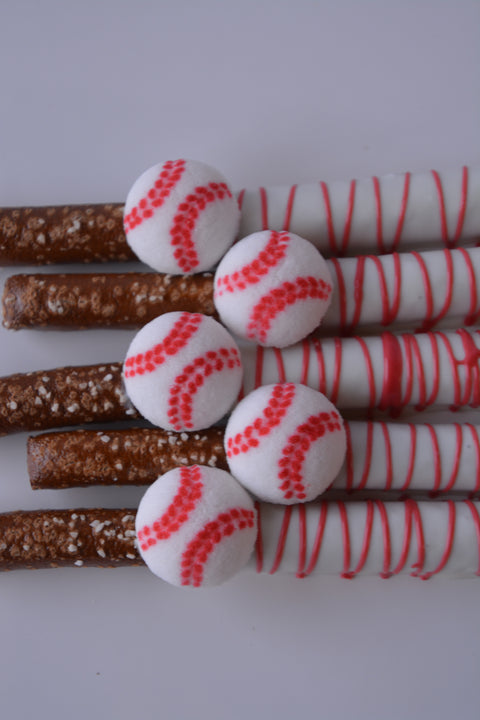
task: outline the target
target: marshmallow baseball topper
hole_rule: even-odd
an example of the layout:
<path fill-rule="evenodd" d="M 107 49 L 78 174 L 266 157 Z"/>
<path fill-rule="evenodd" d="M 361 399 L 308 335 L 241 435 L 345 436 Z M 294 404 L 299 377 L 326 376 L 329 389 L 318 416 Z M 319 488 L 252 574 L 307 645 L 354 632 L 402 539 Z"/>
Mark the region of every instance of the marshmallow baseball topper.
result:
<path fill-rule="evenodd" d="M 259 498 L 268 502 L 290 504 L 313 500 L 329 486 L 340 471 L 346 452 L 346 434 L 342 419 L 335 407 L 323 394 L 303 385 L 290 383 L 261 386 L 245 397 L 232 412 L 225 431 L 225 448 L 230 471 L 237 480 Z"/>
<path fill-rule="evenodd" d="M 223 324 L 239 336 L 265 346 L 285 347 L 303 339 L 319 325 L 329 306 L 332 294 L 332 281 L 327 264 L 316 248 L 309 242 L 289 232 L 262 231 L 244 238 L 230 249 L 220 263 L 215 275 L 214 288 L 214 302 Z"/>
<path fill-rule="evenodd" d="M 199 430 L 213 425 L 227 413 L 237 398 L 242 380 L 242 366 L 238 347 L 226 329 L 213 319 L 198 313 L 172 312 L 160 316 L 143 327 L 134 338 L 128 350 L 124 366 L 124 381 L 127 394 L 138 411 L 152 423 L 168 430 Z"/>
<path fill-rule="evenodd" d="M 140 503 L 136 517 L 136 528 L 139 551 L 152 572 L 173 585 L 184 586 L 218 585 L 231 577 L 247 563 L 253 550 L 257 534 L 257 522 L 253 501 L 245 490 L 225 471 L 209 467 L 195 465 L 176 468 L 164 474 L 148 488 Z"/>
<path fill-rule="evenodd" d="M 127 242 L 140 260 L 158 271 L 173 274 L 189 274 L 207 270 L 215 265 L 235 239 L 240 221 L 240 212 L 236 198 L 232 194 L 224 178 L 218 171 L 203 163 L 181 159 L 157 164 L 145 171 L 135 182 L 127 196 L 124 212 L 124 226 Z"/>

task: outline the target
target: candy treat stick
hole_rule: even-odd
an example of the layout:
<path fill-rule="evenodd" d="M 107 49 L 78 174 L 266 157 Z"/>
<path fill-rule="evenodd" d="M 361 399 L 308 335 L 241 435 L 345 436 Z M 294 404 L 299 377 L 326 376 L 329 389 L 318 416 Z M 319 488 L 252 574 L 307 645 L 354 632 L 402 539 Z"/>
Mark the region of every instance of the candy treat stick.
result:
<path fill-rule="evenodd" d="M 243 395 L 261 385 L 283 382 L 303 383 L 322 392 L 340 409 L 374 408 L 399 410 L 407 406 L 422 408 L 432 406 L 477 407 L 480 403 L 480 331 L 459 330 L 454 332 L 437 332 L 395 335 L 386 333 L 380 337 L 311 340 L 282 350 L 255 346 L 241 348 L 241 359 L 244 372 Z M 139 416 L 125 395 L 120 362 L 12 375 L 0 378 L 0 434 L 29 430 L 40 430 L 84 423 L 123 420 Z"/>
<path fill-rule="evenodd" d="M 333 286 L 332 302 L 319 329 L 321 334 L 350 333 L 363 328 L 408 326 L 426 330 L 438 325 L 455 327 L 477 323 L 480 315 L 480 248 L 457 249 L 338 259 L 327 260 Z M 208 273 L 187 277 L 164 275 L 156 273 L 98 273 L 94 274 L 51 274 L 13 275 L 6 280 L 3 297 L 4 326 L 10 329 L 42 327 L 70 329 L 108 327 L 116 328 L 139 327 L 163 313 L 179 310 L 214 315 L 213 278 Z"/>
<path fill-rule="evenodd" d="M 48 488 L 52 489 L 96 485 L 149 485 L 161 475 L 177 466 L 199 464 L 228 469 L 223 442 L 223 429 L 215 428 L 196 433 L 175 433 L 159 429 L 131 428 L 131 429 L 100 431 L 88 430 L 48 433 L 29 438 L 27 449 L 28 472 L 33 489 Z M 379 422 L 346 422 L 347 446 L 346 462 L 330 488 L 338 491 L 456 492 L 480 492 L 480 426 L 468 424 L 403 424 Z"/>
<path fill-rule="evenodd" d="M 255 551 L 249 568 L 268 573 L 296 573 L 299 578 L 315 574 L 339 574 L 347 579 L 359 574 L 377 574 L 385 578 L 402 573 L 426 579 L 438 574 L 471 577 L 479 574 L 480 540 L 480 503 L 472 501 L 416 502 L 412 500 L 390 503 L 369 500 L 362 502 L 324 502 L 284 507 L 259 503 L 257 507 L 259 530 Z M 0 570 L 70 566 L 88 566 L 111 567 L 143 564 L 135 544 L 135 510 L 49 510 L 0 514 Z"/>
<path fill-rule="evenodd" d="M 313 242 L 324 254 L 335 255 L 391 252 L 398 249 L 428 248 L 470 243 L 474 244 L 480 235 L 480 169 L 464 167 L 460 170 L 408 173 L 358 180 L 311 183 L 239 192 L 238 199 L 241 210 L 240 237 L 263 229 L 289 230 Z M 133 259 L 133 254 L 126 242 L 122 220 L 123 206 L 119 204 L 24 208 L 4 208 L 0 214 L 0 265 L 104 261 Z"/>

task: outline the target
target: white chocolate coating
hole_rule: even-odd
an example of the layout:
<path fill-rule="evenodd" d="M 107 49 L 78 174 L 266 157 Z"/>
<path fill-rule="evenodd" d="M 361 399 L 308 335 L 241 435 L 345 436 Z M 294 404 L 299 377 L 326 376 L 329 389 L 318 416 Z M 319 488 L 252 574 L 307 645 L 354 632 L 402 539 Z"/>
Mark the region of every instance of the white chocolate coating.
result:
<path fill-rule="evenodd" d="M 361 408 L 400 409 L 407 406 L 421 407 L 480 406 L 480 331 L 459 330 L 418 334 L 405 333 L 395 336 L 390 333 L 373 337 L 333 338 L 306 341 L 283 350 L 257 347 L 243 347 L 241 351 L 244 371 L 244 394 L 260 385 L 281 382 L 303 383 L 323 393 L 339 408 Z"/>
<path fill-rule="evenodd" d="M 256 557 L 251 563 L 258 571 L 270 573 L 278 572 L 295 573 L 301 577 L 312 574 L 340 574 L 349 579 L 359 573 L 387 577 L 397 574 L 413 574 L 424 579 L 440 573 L 460 577 L 471 577 L 479 574 L 480 548 L 480 501 L 459 501 L 416 502 L 412 500 L 397 502 L 369 501 L 361 502 L 321 502 L 285 507 L 259 503 L 259 536 Z"/>
<path fill-rule="evenodd" d="M 455 245 L 458 240 L 474 242 L 480 235 L 480 168 L 464 168 L 463 169 L 386 175 L 382 177 L 347 181 L 319 182 L 240 192 L 241 211 L 240 236 L 244 236 L 261 229 L 289 230 L 311 241 L 325 255 L 374 253 Z"/>
<path fill-rule="evenodd" d="M 478 324 L 480 309 L 480 248 L 435 250 L 417 253 L 404 253 L 380 256 L 362 256 L 355 258 L 332 259 L 327 261 L 334 286 L 332 301 L 319 329 L 321 334 L 332 334 L 339 330 L 352 332 L 357 328 L 367 329 L 386 326 L 390 328 L 427 329 L 435 327 L 458 327 L 466 325 Z"/>

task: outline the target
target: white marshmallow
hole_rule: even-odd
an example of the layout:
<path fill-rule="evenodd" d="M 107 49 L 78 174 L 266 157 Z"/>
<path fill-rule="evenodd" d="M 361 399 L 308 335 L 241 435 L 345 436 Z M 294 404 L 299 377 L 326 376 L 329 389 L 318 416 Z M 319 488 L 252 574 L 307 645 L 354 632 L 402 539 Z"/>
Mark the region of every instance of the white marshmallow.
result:
<path fill-rule="evenodd" d="M 329 307 L 332 291 L 332 281 L 326 262 L 314 246 L 299 236 L 286 232 L 262 231 L 246 237 L 231 248 L 221 261 L 215 275 L 214 292 L 214 301 L 222 322 L 233 332 L 243 338 L 254 341 L 264 346 L 284 347 L 300 341 L 318 326 Z"/>
<path fill-rule="evenodd" d="M 335 407 L 323 394 L 303 385 L 291 383 L 281 383 L 259 387 L 245 397 L 232 412 L 225 431 L 225 448 L 230 471 L 237 480 L 259 498 L 269 502 L 289 504 L 313 500 L 329 486 L 340 471 L 346 452 L 346 435 L 342 419 Z"/>
<path fill-rule="evenodd" d="M 237 201 L 229 189 L 225 179 L 218 171 L 203 163 L 189 160 L 176 160 L 158 164 L 148 169 L 136 180 L 127 197 L 124 213 L 124 227 L 128 243 L 140 260 L 160 272 L 175 274 L 189 274 L 209 269 L 215 265 L 235 239 L 238 229 L 240 214 Z"/>
<path fill-rule="evenodd" d="M 226 329 L 213 319 L 198 313 L 174 312 L 165 314 L 150 322 L 137 333 L 129 347 L 123 369 L 125 388 L 130 399 L 139 412 L 152 423 L 163 428 L 177 431 L 202 429 L 210 426 L 222 418 L 229 410 L 238 396 L 242 379 L 242 366 L 238 347 Z"/>
<path fill-rule="evenodd" d="M 173 585 L 182 586 L 218 585 L 231 577 L 246 564 L 253 550 L 257 533 L 256 515 L 252 499 L 230 474 L 220 469 L 194 465 L 173 469 L 157 479 L 148 489 L 141 500 L 136 517 L 137 540 L 140 553 L 152 572 Z"/>

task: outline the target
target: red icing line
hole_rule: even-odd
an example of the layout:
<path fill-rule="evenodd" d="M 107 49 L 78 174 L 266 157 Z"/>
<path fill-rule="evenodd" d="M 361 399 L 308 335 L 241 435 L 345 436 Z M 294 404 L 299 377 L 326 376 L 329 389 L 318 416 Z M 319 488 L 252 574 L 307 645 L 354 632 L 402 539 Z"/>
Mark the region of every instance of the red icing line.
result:
<path fill-rule="evenodd" d="M 404 502 L 405 508 L 405 521 L 403 541 L 401 553 L 396 567 L 391 571 L 392 575 L 400 573 L 405 566 L 410 548 L 412 520 L 412 511 L 409 499 Z"/>
<path fill-rule="evenodd" d="M 299 538 L 299 553 L 296 577 L 299 578 L 304 577 L 304 571 L 306 556 L 306 536 L 307 532 L 306 523 L 306 511 L 305 504 L 300 504 L 298 507 Z"/>
<path fill-rule="evenodd" d="M 367 510 L 364 535 L 359 559 L 355 569 L 344 572 L 342 576 L 347 579 L 353 579 L 363 568 L 367 560 L 370 548 L 371 536 L 373 525 L 374 506 L 372 500 L 367 500 L 366 503 Z M 346 519 L 346 513 L 345 515 L 345 521 Z"/>
<path fill-rule="evenodd" d="M 476 481 L 473 493 L 480 491 L 480 440 L 478 435 L 475 429 L 471 424 L 467 423 L 466 426 L 470 431 L 472 436 L 472 440 L 475 448 L 476 456 L 476 469 L 475 473 Z"/>
<path fill-rule="evenodd" d="M 320 505 L 320 509 L 319 520 L 315 537 L 312 549 L 312 552 L 309 563 L 305 571 L 304 576 L 308 576 L 312 573 L 316 566 L 318 559 L 323 539 L 324 533 L 328 512 L 328 504 L 323 501 Z"/>
<path fill-rule="evenodd" d="M 226 292 L 242 291 L 250 285 L 256 284 L 285 258 L 286 253 L 290 240 L 289 233 L 272 231 L 265 245 L 256 258 L 240 269 L 231 274 L 227 274 L 218 278 L 216 282 L 215 296 L 219 297 Z"/>
<path fill-rule="evenodd" d="M 407 501 L 411 508 L 413 516 L 414 516 L 418 555 L 417 562 L 412 565 L 411 577 L 418 577 L 424 566 L 425 560 L 425 552 L 426 552 L 423 528 L 422 519 L 417 503 L 412 500 Z"/>
<path fill-rule="evenodd" d="M 297 427 L 289 438 L 282 450 L 282 456 L 279 462 L 278 478 L 281 482 L 280 487 L 286 500 L 296 499 L 302 502 L 306 497 L 306 491 L 303 480 L 302 471 L 306 456 L 312 444 L 321 438 L 326 434 L 341 430 L 342 426 L 339 414 L 335 411 L 329 412 L 323 412 L 311 416 L 304 422 Z"/>
<path fill-rule="evenodd" d="M 184 200 L 179 204 L 170 230 L 171 244 L 175 249 L 173 255 L 179 267 L 182 272 L 190 272 L 198 266 L 199 262 L 198 257 L 192 237 L 196 222 L 200 214 L 208 205 L 217 200 L 221 200 L 232 197 L 230 190 L 225 183 L 210 182 L 205 186 L 196 187 L 194 191 L 186 196 Z"/>
<path fill-rule="evenodd" d="M 238 454 L 248 452 L 251 448 L 258 447 L 261 438 L 267 435 L 276 427 L 281 423 L 293 401 L 295 394 L 295 385 L 292 383 L 274 384 L 266 407 L 262 411 L 260 415 L 240 433 L 238 433 L 233 437 L 229 437 L 227 441 L 227 457 L 231 457 Z"/>
<path fill-rule="evenodd" d="M 241 211 L 243 207 L 244 198 L 245 194 L 245 189 L 242 189 L 238 194 L 237 198 L 237 202 L 239 207 L 240 212 Z"/>
<path fill-rule="evenodd" d="M 465 262 L 469 279 L 469 284 L 471 301 L 469 310 L 464 320 L 464 324 L 467 326 L 473 325 L 478 322 L 480 315 L 480 311 L 477 307 L 477 288 L 476 286 L 474 270 L 471 258 L 464 248 L 458 248 L 458 250 L 462 255 Z"/>
<path fill-rule="evenodd" d="M 346 473 L 346 489 L 349 493 L 353 488 L 353 481 L 354 469 L 353 456 L 352 441 L 350 425 L 347 421 L 344 426 L 346 435 L 346 455 L 345 459 Z"/>
<path fill-rule="evenodd" d="M 468 169 L 465 165 L 462 169 L 462 179 L 460 205 L 458 213 L 456 228 L 452 239 L 449 239 L 448 232 L 445 201 L 443 189 L 440 177 L 437 171 L 433 170 L 431 171 L 437 191 L 439 206 L 442 239 L 448 247 L 454 247 L 460 238 L 463 226 L 466 210 L 468 190 Z"/>
<path fill-rule="evenodd" d="M 287 204 L 284 222 L 283 227 L 284 230 L 288 231 L 290 226 L 292 211 L 293 213 L 293 208 L 297 185 L 293 185 L 290 189 Z"/>
<path fill-rule="evenodd" d="M 181 568 L 181 581 L 183 586 L 192 585 L 197 588 L 202 584 L 205 565 L 217 545 L 225 538 L 230 537 L 236 532 L 246 529 L 252 529 L 255 525 L 255 512 L 241 507 L 235 507 L 222 512 L 213 520 L 207 523 L 190 542 L 182 555 Z"/>
<path fill-rule="evenodd" d="M 340 338 L 336 337 L 334 339 L 335 353 L 334 374 L 331 392 L 330 397 L 332 403 L 335 404 L 337 403 L 338 395 L 340 387 L 341 372 L 342 366 L 342 346 Z"/>
<path fill-rule="evenodd" d="M 365 362 L 367 374 L 369 390 L 370 395 L 369 398 L 369 407 L 375 407 L 376 403 L 376 395 L 375 378 L 373 368 L 373 363 L 365 341 L 363 338 L 357 337 L 356 339 L 361 347 Z"/>
<path fill-rule="evenodd" d="M 479 553 L 479 563 L 476 575 L 480 577 L 480 517 L 476 508 L 470 500 L 464 500 L 465 503 L 469 508 L 471 512 L 474 524 L 477 540 L 478 549 Z"/>
<path fill-rule="evenodd" d="M 375 503 L 379 509 L 382 528 L 384 551 L 384 563 L 383 570 L 380 574 L 380 577 L 386 579 L 390 578 L 393 574 L 390 569 L 391 561 L 391 545 L 390 530 L 388 520 L 388 516 L 383 502 L 376 500 Z"/>
<path fill-rule="evenodd" d="M 184 312 L 174 324 L 164 339 L 149 350 L 143 353 L 128 357 L 125 362 L 125 377 L 128 378 L 154 371 L 156 367 L 164 363 L 167 358 L 174 355 L 187 345 L 192 336 L 196 333 L 202 321 L 204 316 L 198 313 L 190 313 Z"/>
<path fill-rule="evenodd" d="M 138 538 L 141 549 L 145 551 L 157 544 L 158 541 L 168 539 L 172 534 L 176 533 L 187 520 L 196 507 L 202 496 L 203 483 L 201 482 L 202 476 L 201 467 L 195 466 L 180 468 L 180 480 L 177 492 L 169 506 L 160 518 L 154 522 L 151 526 L 145 525 L 138 532 Z"/>
<path fill-rule="evenodd" d="M 450 557 L 452 549 L 455 531 L 456 519 L 456 510 L 454 502 L 451 500 L 447 500 L 449 511 L 447 534 L 446 545 L 441 559 L 437 567 L 432 571 L 420 575 L 421 580 L 425 580 L 430 579 L 433 575 L 439 573 L 446 565 Z"/>
<path fill-rule="evenodd" d="M 263 568 L 263 563 L 264 559 L 263 554 L 263 541 L 262 530 L 261 507 L 259 501 L 255 501 L 255 509 L 257 521 L 257 526 L 258 530 L 255 545 L 256 565 L 256 569 L 257 573 L 262 572 Z"/>
<path fill-rule="evenodd" d="M 392 252 L 396 249 L 400 241 L 401 235 L 403 228 L 404 222 L 408 201 L 410 185 L 410 181 L 411 173 L 408 171 L 405 175 L 404 188 L 400 210 L 397 227 L 395 233 L 392 248 Z"/>
<path fill-rule="evenodd" d="M 287 307 L 295 304 L 299 301 L 310 299 L 327 300 L 332 292 L 332 286 L 323 280 L 310 276 L 298 277 L 292 281 L 286 281 L 264 295 L 252 310 L 247 328 L 247 336 L 251 339 L 257 338 L 261 342 L 266 342 L 271 325 L 275 318 L 284 311 Z"/>
<path fill-rule="evenodd" d="M 448 482 L 444 488 L 443 487 L 443 492 L 447 492 L 451 490 L 454 486 L 458 475 L 459 467 L 462 451 L 463 441 L 463 437 L 462 428 L 459 424 L 455 424 L 456 438 L 455 452 L 454 461 L 450 478 Z M 440 459 L 440 453 L 439 455 L 439 461 Z"/>
<path fill-rule="evenodd" d="M 348 246 L 354 205 L 356 185 L 356 180 L 351 180 L 347 208 L 345 219 L 344 230 L 340 248 L 338 248 L 334 228 L 333 217 L 328 188 L 327 184 L 323 181 L 320 182 L 321 189 L 324 202 L 329 243 L 332 253 L 338 256 L 343 256 Z"/>
<path fill-rule="evenodd" d="M 337 504 L 339 512 L 341 526 L 343 545 L 343 572 L 341 573 L 341 577 L 347 579 L 351 579 L 351 574 L 349 570 L 350 566 L 351 550 L 350 536 L 347 512 L 343 501 L 338 501 Z"/>
<path fill-rule="evenodd" d="M 125 216 L 124 223 L 125 233 L 127 234 L 145 220 L 153 216 L 155 210 L 162 206 L 180 180 L 185 170 L 186 161 L 182 159 L 175 161 L 169 161 L 165 162 L 152 188 L 150 188 L 146 196 L 140 200 L 138 204 Z"/>
<path fill-rule="evenodd" d="M 441 480 L 441 463 L 440 450 L 437 437 L 433 427 L 429 424 L 425 425 L 429 432 L 432 445 L 433 458 L 434 472 L 434 482 L 433 493 L 437 492 L 440 488 Z"/>
<path fill-rule="evenodd" d="M 416 427 L 413 423 L 409 423 L 410 435 L 410 448 L 409 463 L 408 467 L 405 481 L 403 485 L 400 489 L 402 491 L 406 491 L 410 485 L 413 473 L 416 455 L 417 437 L 417 432 Z"/>
<path fill-rule="evenodd" d="M 217 350 L 211 350 L 196 358 L 182 369 L 181 373 L 175 378 L 169 392 L 169 404 L 168 417 L 170 422 L 175 430 L 192 429 L 194 425 L 192 421 L 194 396 L 212 374 L 237 367 L 241 367 L 240 355 L 235 347 L 222 347 Z"/>
<path fill-rule="evenodd" d="M 267 230 L 269 225 L 268 218 L 268 201 L 267 194 L 265 188 L 261 187 L 259 190 L 261 202 L 262 227 L 262 230 Z"/>
<path fill-rule="evenodd" d="M 277 364 L 278 376 L 278 382 L 282 383 L 286 382 L 285 371 L 283 360 L 283 357 L 280 350 L 277 348 L 273 348 L 274 353 Z"/>
<path fill-rule="evenodd" d="M 380 189 L 380 185 L 378 177 L 374 176 L 372 179 L 374 191 L 375 204 L 376 208 L 376 220 L 377 242 L 378 249 L 381 254 L 385 253 L 385 249 L 383 241 L 382 218 L 382 209 Z"/>
<path fill-rule="evenodd" d="M 393 476 L 392 453 L 390 435 L 389 437 L 388 429 L 385 423 L 381 423 L 382 430 L 385 444 L 386 462 L 386 469 L 385 490 L 391 489 Z"/>
<path fill-rule="evenodd" d="M 384 359 L 384 372 L 382 393 L 379 405 L 379 409 L 397 408 L 401 407 L 401 397 L 402 389 L 401 385 L 403 372 L 403 363 L 400 343 L 396 337 L 390 333 L 382 333 L 382 340 Z"/>
<path fill-rule="evenodd" d="M 310 349 L 308 341 L 305 338 L 302 342 L 302 369 L 300 381 L 300 384 L 308 385 L 308 377 L 310 357 Z"/>
<path fill-rule="evenodd" d="M 274 560 L 269 574 L 273 574 L 277 571 L 282 559 L 286 542 L 290 521 L 292 510 L 292 506 L 286 506 L 284 512 L 283 519 L 278 541 L 277 548 Z"/>

